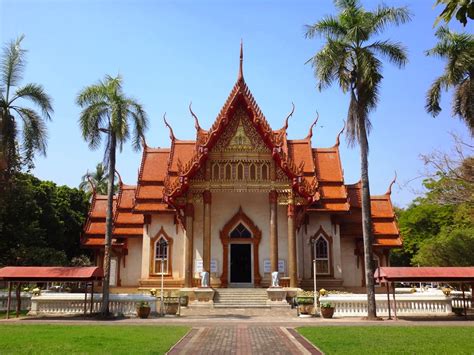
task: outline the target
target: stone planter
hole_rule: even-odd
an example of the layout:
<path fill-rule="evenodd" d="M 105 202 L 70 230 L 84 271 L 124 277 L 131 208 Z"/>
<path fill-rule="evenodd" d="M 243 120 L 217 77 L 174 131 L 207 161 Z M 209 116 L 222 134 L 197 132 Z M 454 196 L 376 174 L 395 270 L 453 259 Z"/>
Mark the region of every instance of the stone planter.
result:
<path fill-rule="evenodd" d="M 175 315 L 178 313 L 179 307 L 179 303 L 165 303 L 164 308 L 165 310 L 165 314 L 170 315 Z"/>
<path fill-rule="evenodd" d="M 137 307 L 137 316 L 140 318 L 145 319 L 149 317 L 151 310 L 151 308 L 149 307 Z"/>
<path fill-rule="evenodd" d="M 299 316 L 302 317 L 312 317 L 314 313 L 314 305 L 312 304 L 299 304 L 298 306 Z"/>
<path fill-rule="evenodd" d="M 212 288 L 195 288 L 194 291 L 195 300 L 189 303 L 189 307 L 206 307 L 211 308 L 214 304 L 213 300 L 215 292 Z"/>
<path fill-rule="evenodd" d="M 286 299 L 287 293 L 287 292 L 284 288 L 278 287 L 271 287 L 266 290 L 267 292 L 267 305 L 271 306 L 272 307 L 283 307 L 287 308 L 290 307 Z"/>
<path fill-rule="evenodd" d="M 334 314 L 335 308 L 336 307 L 321 307 L 320 311 L 323 318 L 332 318 Z"/>

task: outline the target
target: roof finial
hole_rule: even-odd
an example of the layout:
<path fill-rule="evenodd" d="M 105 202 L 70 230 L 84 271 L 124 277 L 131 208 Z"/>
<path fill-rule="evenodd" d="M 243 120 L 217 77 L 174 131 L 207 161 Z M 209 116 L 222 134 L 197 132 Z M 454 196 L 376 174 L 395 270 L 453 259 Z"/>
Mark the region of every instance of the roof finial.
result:
<path fill-rule="evenodd" d="M 144 150 L 146 150 L 147 146 L 148 147 L 145 137 L 144 133 L 143 135 L 140 136 L 141 142 Z"/>
<path fill-rule="evenodd" d="M 339 147 L 340 143 L 340 137 L 341 135 L 344 131 L 346 127 L 346 122 L 344 119 L 343 123 L 344 122 L 343 128 L 341 130 L 338 134 L 336 140 L 335 147 Z"/>
<path fill-rule="evenodd" d="M 313 134 L 313 129 L 314 127 L 317 123 L 319 119 L 319 114 L 317 110 L 316 112 L 317 116 L 313 123 L 311 125 L 307 136 L 306 139 L 311 139 Z"/>
<path fill-rule="evenodd" d="M 171 141 L 174 141 L 175 140 L 175 136 L 172 128 L 168 123 L 166 119 L 166 111 L 163 116 L 163 119 L 165 124 L 168 128 L 170 132 L 170 137 Z"/>
<path fill-rule="evenodd" d="M 243 41 L 241 38 L 240 51 L 240 63 L 239 67 L 238 80 L 243 80 Z"/>
<path fill-rule="evenodd" d="M 288 127 L 289 118 L 293 115 L 295 108 L 295 106 L 293 102 L 292 103 L 292 109 L 290 113 L 288 115 L 285 120 L 284 127 L 283 125 L 282 130 L 285 130 L 286 131 Z"/>
<path fill-rule="evenodd" d="M 189 105 L 189 110 L 191 114 L 194 118 L 195 122 L 195 127 L 198 132 L 201 128 L 199 124 L 198 117 L 196 116 L 192 110 L 192 100 Z"/>
<path fill-rule="evenodd" d="M 94 184 L 88 171 L 86 173 L 86 178 L 91 187 L 92 193 L 94 196 L 96 193 L 96 186 Z"/>
<path fill-rule="evenodd" d="M 117 176 L 119 181 L 119 185 L 122 186 L 123 184 L 123 182 L 120 174 L 116 168 L 115 171 L 115 172 Z"/>
<path fill-rule="evenodd" d="M 395 170 L 395 174 L 393 179 L 389 186 L 388 191 L 387 189 L 386 195 L 391 195 L 392 189 L 392 187 L 396 181 L 397 177 L 397 173 Z"/>

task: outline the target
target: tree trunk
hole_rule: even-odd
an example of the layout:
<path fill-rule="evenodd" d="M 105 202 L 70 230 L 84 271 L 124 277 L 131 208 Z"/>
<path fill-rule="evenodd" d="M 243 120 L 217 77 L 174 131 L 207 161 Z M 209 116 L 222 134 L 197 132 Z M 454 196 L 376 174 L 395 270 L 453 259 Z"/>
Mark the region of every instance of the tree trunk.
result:
<path fill-rule="evenodd" d="M 109 156 L 109 168 L 107 200 L 106 223 L 105 243 L 103 269 L 104 267 L 104 274 L 102 298 L 101 314 L 105 317 L 109 315 L 110 271 L 112 234 L 113 224 L 113 207 L 114 185 L 116 154 L 116 136 L 111 132 Z"/>
<path fill-rule="evenodd" d="M 368 319 L 373 319 L 377 318 L 376 313 L 375 288 L 373 264 L 373 244 L 372 221 L 371 214 L 370 193 L 368 167 L 368 142 L 365 124 L 359 124 L 359 137 L 361 160 L 362 208 L 362 222 L 363 236 L 364 252 L 365 274 L 366 285 L 368 304 Z"/>
<path fill-rule="evenodd" d="M 21 311 L 21 283 L 17 283 L 16 294 L 16 315 L 17 319 L 20 315 Z"/>

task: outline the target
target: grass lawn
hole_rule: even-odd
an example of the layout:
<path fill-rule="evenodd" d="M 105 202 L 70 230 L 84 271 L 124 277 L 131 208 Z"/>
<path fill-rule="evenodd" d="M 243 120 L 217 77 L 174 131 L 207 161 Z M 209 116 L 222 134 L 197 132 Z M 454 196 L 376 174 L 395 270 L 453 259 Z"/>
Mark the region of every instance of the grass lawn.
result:
<path fill-rule="evenodd" d="M 320 349 L 327 354 L 451 354 L 474 354 L 474 327 L 444 326 L 406 326 L 402 327 L 390 326 L 353 326 L 347 327 L 341 326 L 330 326 L 326 327 L 304 327 L 298 328 L 299 332 Z"/>
<path fill-rule="evenodd" d="M 16 318 L 16 310 L 10 310 L 10 318 Z M 27 315 L 28 311 L 29 310 L 22 310 L 20 313 L 20 317 L 25 317 Z M 0 311 L 0 319 L 5 319 L 6 317 L 6 311 Z"/>
<path fill-rule="evenodd" d="M 190 328 L 182 326 L 138 326 L 106 325 L 79 325 L 15 324 L 0 325 L 0 353 L 32 353 L 51 354 L 60 353 L 64 354 L 71 353 L 92 353 L 109 354 L 114 353 L 131 354 L 144 353 L 163 354 L 171 348 Z"/>

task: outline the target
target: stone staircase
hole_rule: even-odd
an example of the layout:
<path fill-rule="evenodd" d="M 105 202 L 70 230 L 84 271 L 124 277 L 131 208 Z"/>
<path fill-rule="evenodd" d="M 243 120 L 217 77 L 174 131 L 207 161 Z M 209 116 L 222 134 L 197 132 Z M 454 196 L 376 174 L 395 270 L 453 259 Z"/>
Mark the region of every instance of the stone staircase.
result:
<path fill-rule="evenodd" d="M 215 288 L 216 293 L 214 297 L 214 308 L 271 308 L 266 304 L 267 298 L 267 294 L 266 289 L 262 288 Z"/>

